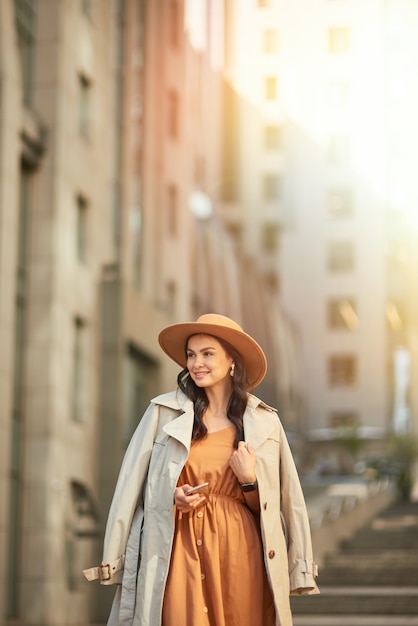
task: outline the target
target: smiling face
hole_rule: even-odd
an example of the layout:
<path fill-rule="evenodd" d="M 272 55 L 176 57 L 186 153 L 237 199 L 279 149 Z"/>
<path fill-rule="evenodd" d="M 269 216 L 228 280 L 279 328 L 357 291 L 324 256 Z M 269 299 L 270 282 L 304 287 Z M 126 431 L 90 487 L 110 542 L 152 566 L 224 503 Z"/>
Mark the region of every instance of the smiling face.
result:
<path fill-rule="evenodd" d="M 187 361 L 186 365 L 192 379 L 198 387 L 207 388 L 219 386 L 231 385 L 232 381 L 230 373 L 233 360 L 227 353 L 221 344 L 214 336 L 199 334 L 189 338 L 186 351 L 187 357 Z"/>

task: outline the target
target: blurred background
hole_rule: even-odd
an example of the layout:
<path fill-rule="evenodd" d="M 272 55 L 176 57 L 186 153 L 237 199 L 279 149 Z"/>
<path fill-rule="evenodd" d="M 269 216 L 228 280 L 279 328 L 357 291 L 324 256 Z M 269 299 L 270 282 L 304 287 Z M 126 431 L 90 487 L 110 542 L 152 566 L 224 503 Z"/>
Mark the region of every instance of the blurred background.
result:
<path fill-rule="evenodd" d="M 407 500 L 413 493 L 418 417 L 418 198 L 416 147 L 418 143 L 418 4 L 411 0 L 94 0 L 0 0 L 0 618 L 6 624 L 69 626 L 106 621 L 110 595 L 83 580 L 80 571 L 99 562 L 106 515 L 124 448 L 151 397 L 174 388 L 178 369 L 163 356 L 156 341 L 159 330 L 169 323 L 193 320 L 205 311 L 230 315 L 261 343 L 269 359 L 269 373 L 255 393 L 278 408 L 307 491 L 340 476 L 389 477 Z"/>

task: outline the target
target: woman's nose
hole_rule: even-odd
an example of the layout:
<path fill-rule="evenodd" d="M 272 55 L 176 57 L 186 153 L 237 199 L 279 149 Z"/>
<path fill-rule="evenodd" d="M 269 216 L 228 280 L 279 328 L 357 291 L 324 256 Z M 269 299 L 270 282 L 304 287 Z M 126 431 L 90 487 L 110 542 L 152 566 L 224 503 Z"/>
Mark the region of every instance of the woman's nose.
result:
<path fill-rule="evenodd" d="M 195 367 L 202 367 L 203 363 L 203 359 L 201 355 L 196 355 L 195 362 Z"/>

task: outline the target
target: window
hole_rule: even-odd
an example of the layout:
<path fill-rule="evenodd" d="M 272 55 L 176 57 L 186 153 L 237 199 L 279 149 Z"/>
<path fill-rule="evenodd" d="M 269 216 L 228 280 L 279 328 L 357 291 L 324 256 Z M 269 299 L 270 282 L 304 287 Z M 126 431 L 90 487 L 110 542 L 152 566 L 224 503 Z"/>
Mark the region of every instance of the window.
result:
<path fill-rule="evenodd" d="M 354 256 L 354 247 L 352 242 L 344 241 L 339 242 L 331 242 L 328 247 L 328 253 L 327 266 L 329 271 L 334 272 L 348 272 L 354 270 L 355 261 Z"/>
<path fill-rule="evenodd" d="M 386 304 L 385 310 L 387 322 L 391 331 L 395 333 L 402 331 L 405 327 L 405 307 L 401 303 L 392 301 L 388 301 Z"/>
<path fill-rule="evenodd" d="M 82 137 L 88 139 L 90 135 L 90 102 L 91 82 L 87 77 L 83 75 L 79 75 L 79 132 Z"/>
<path fill-rule="evenodd" d="M 271 76 L 265 78 L 265 96 L 267 100 L 276 100 L 277 98 L 278 85 L 277 84 L 277 79 L 276 77 L 272 77 Z"/>
<path fill-rule="evenodd" d="M 243 227 L 241 223 L 234 222 L 230 222 L 226 224 L 229 236 L 230 236 L 237 250 L 241 250 L 243 243 Z"/>
<path fill-rule="evenodd" d="M 177 139 L 179 135 L 179 108 L 178 95 L 175 90 L 169 90 L 167 98 L 167 104 L 168 108 L 167 113 L 167 121 L 168 133 L 169 137 L 173 139 Z"/>
<path fill-rule="evenodd" d="M 266 150 L 278 150 L 281 145 L 281 128 L 277 125 L 269 125 L 264 128 L 264 146 Z"/>
<path fill-rule="evenodd" d="M 328 303 L 328 325 L 331 329 L 355 331 L 359 325 L 359 320 L 354 300 L 349 298 L 338 298 L 336 299 L 331 299 Z"/>
<path fill-rule="evenodd" d="M 31 201 L 32 171 L 23 166 L 20 172 L 19 188 L 19 212 L 16 247 L 17 251 L 17 259 L 14 307 L 15 307 L 15 323 L 13 343 L 14 356 L 13 369 L 13 384 L 12 407 L 10 418 L 11 438 L 9 442 L 11 451 L 10 466 L 9 517 L 8 523 L 7 564 L 9 575 L 7 583 L 6 611 L 9 617 L 19 617 L 19 606 L 20 584 L 22 573 L 20 564 L 21 546 L 21 535 L 19 531 L 22 521 L 21 501 L 24 484 L 22 466 L 24 440 L 25 358 L 27 313 L 28 301 L 28 267 L 27 243 L 28 227 L 32 208 Z"/>
<path fill-rule="evenodd" d="M 178 49 L 180 42 L 180 30 L 181 22 L 180 20 L 181 16 L 179 0 L 170 0 L 168 7 L 169 17 L 168 21 L 169 37 L 169 42 L 170 46 L 174 49 Z"/>
<path fill-rule="evenodd" d="M 328 46 L 329 52 L 333 54 L 344 53 L 349 50 L 349 29 L 345 27 L 333 27 L 328 29 Z"/>
<path fill-rule="evenodd" d="M 93 0 L 81 0 L 81 10 L 83 14 L 84 15 L 90 19 L 92 18 L 93 12 Z"/>
<path fill-rule="evenodd" d="M 85 414 L 85 393 L 87 389 L 87 384 L 86 377 L 87 373 L 86 352 L 86 328 L 85 321 L 78 317 L 74 319 L 73 331 L 74 335 L 73 340 L 73 374 L 72 397 L 72 417 L 74 421 L 83 422 Z"/>
<path fill-rule="evenodd" d="M 278 35 L 276 29 L 267 29 L 264 33 L 264 43 L 263 47 L 266 54 L 271 54 L 277 52 L 278 46 Z"/>
<path fill-rule="evenodd" d="M 328 379 L 330 388 L 343 387 L 351 387 L 355 385 L 357 381 L 357 361 L 355 355 L 331 355 L 328 360 Z"/>
<path fill-rule="evenodd" d="M 205 187 L 206 171 L 207 167 L 206 160 L 204 155 L 196 155 L 194 162 L 194 176 L 197 187 Z"/>
<path fill-rule="evenodd" d="M 262 227 L 262 247 L 265 253 L 273 253 L 277 252 L 279 243 L 279 228 L 277 223 L 265 223 Z"/>
<path fill-rule="evenodd" d="M 80 577 L 79 573 L 83 566 L 83 560 L 85 563 L 85 557 L 83 553 L 82 545 L 80 545 L 80 538 L 94 537 L 98 535 L 99 516 L 99 512 L 92 495 L 90 491 L 86 485 L 76 480 L 70 480 L 70 486 L 71 518 L 73 521 L 75 532 L 66 533 L 65 548 L 65 557 L 63 560 L 63 568 L 67 575 L 67 586 L 70 591 L 77 591 L 80 587 Z"/>
<path fill-rule="evenodd" d="M 240 106 L 240 97 L 230 81 L 224 79 L 221 93 L 223 114 L 220 149 L 221 147 L 221 162 L 223 174 L 220 185 L 220 193 L 222 201 L 227 202 L 236 202 L 239 196 L 238 189 L 239 137 L 239 127 L 238 123 Z"/>
<path fill-rule="evenodd" d="M 33 75 L 33 66 L 35 41 L 36 27 L 36 0 L 15 0 L 14 4 L 15 10 L 15 18 L 21 66 L 23 87 L 23 103 L 30 106 L 32 99 Z"/>
<path fill-rule="evenodd" d="M 357 413 L 352 411 L 336 411 L 332 412 L 329 418 L 329 424 L 331 428 L 338 429 L 354 429 L 358 428 L 359 424 L 359 417 Z"/>
<path fill-rule="evenodd" d="M 404 241 L 390 241 L 387 245 L 387 261 L 388 269 L 395 272 L 405 271 L 408 261 L 408 252 L 407 247 Z"/>
<path fill-rule="evenodd" d="M 129 228 L 130 244 L 132 253 L 131 257 L 132 267 L 132 273 L 133 285 L 135 289 L 140 289 L 141 285 L 142 255 L 142 208 L 141 201 L 139 200 L 131 204 L 129 219 Z"/>
<path fill-rule="evenodd" d="M 166 289 L 166 311 L 170 317 L 174 317 L 176 313 L 177 305 L 177 286 L 174 280 L 170 280 L 167 284 Z"/>
<path fill-rule="evenodd" d="M 278 199 L 280 194 L 280 178 L 278 174 L 265 174 L 263 178 L 263 189 L 262 191 L 264 201 L 273 201 Z"/>
<path fill-rule="evenodd" d="M 77 259 L 81 262 L 86 262 L 87 256 L 87 226 L 88 204 L 84 196 L 78 194 L 77 199 L 77 216 L 76 239 L 76 243 Z"/>
<path fill-rule="evenodd" d="M 168 231 L 170 235 L 175 236 L 178 230 L 178 191 L 176 185 L 170 184 L 167 188 L 167 221 Z"/>
<path fill-rule="evenodd" d="M 336 80 L 334 81 L 330 81 L 328 88 L 328 102 L 331 107 L 339 107 L 347 105 L 349 100 L 349 83 L 346 81 Z"/>
<path fill-rule="evenodd" d="M 157 393 L 157 367 L 154 361 L 144 354 L 135 346 L 131 344 L 132 345 L 128 345 L 125 364 L 126 375 L 124 376 L 125 388 L 125 417 L 124 440 L 127 444 L 147 407 L 150 399 Z"/>
<path fill-rule="evenodd" d="M 337 219 L 351 216 L 353 214 L 352 197 L 351 191 L 349 189 L 342 188 L 338 189 L 333 189 L 329 190 L 327 200 L 327 211 L 328 217 Z"/>
<path fill-rule="evenodd" d="M 330 137 L 329 142 L 328 154 L 330 162 L 337 164 L 347 164 L 349 160 L 349 142 L 348 137 L 344 135 L 334 136 Z"/>
<path fill-rule="evenodd" d="M 270 293 L 279 293 L 280 287 L 280 278 L 278 272 L 274 270 L 270 270 L 265 273 L 264 278 L 264 283 L 266 287 Z"/>

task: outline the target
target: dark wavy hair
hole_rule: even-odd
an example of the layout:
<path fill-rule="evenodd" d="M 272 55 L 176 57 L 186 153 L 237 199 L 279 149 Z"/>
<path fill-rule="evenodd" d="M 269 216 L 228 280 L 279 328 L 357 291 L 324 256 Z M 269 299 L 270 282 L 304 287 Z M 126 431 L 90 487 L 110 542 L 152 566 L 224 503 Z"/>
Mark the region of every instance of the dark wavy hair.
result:
<path fill-rule="evenodd" d="M 236 426 L 236 432 L 234 445 L 237 449 L 239 441 L 244 440 L 243 416 L 247 405 L 248 395 L 246 390 L 248 383 L 244 364 L 240 354 L 227 342 L 215 336 L 226 352 L 233 360 L 235 364 L 234 376 L 231 377 L 232 383 L 232 390 L 227 407 L 227 417 Z M 187 367 L 179 373 L 177 380 L 178 386 L 194 404 L 194 420 L 192 436 L 192 440 L 200 440 L 206 437 L 207 433 L 207 429 L 203 421 L 204 414 L 208 406 L 209 402 L 205 390 L 197 386 L 190 376 Z M 186 341 L 185 352 L 187 349 L 187 343 Z"/>

